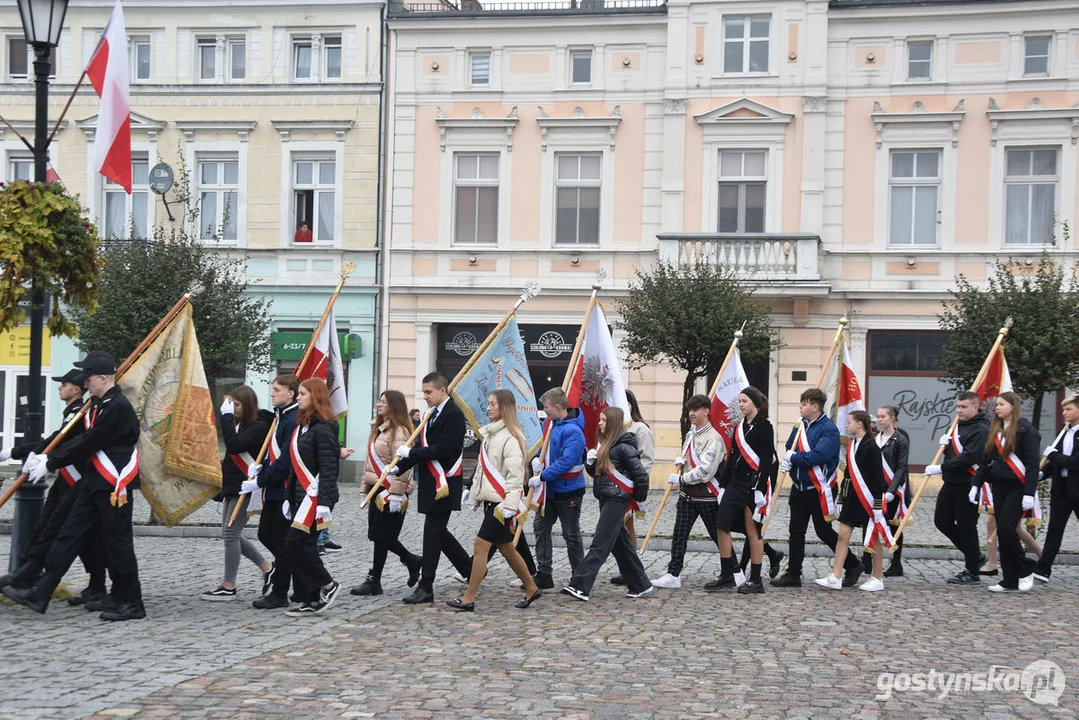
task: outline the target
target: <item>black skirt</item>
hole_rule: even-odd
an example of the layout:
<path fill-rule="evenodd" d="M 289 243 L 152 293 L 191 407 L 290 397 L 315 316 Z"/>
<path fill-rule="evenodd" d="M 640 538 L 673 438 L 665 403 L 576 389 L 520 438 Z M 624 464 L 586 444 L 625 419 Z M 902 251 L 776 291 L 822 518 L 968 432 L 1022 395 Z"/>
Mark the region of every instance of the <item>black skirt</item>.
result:
<path fill-rule="evenodd" d="M 514 530 L 508 527 L 505 523 L 494 516 L 494 510 L 500 503 L 484 502 L 484 517 L 477 535 L 479 539 L 494 545 L 513 544 L 514 540 Z"/>
<path fill-rule="evenodd" d="M 861 527 L 866 525 L 870 521 L 870 517 L 866 512 L 861 503 L 852 491 L 843 503 L 841 511 L 839 514 L 839 522 L 854 527 Z"/>
<path fill-rule="evenodd" d="M 723 496 L 718 508 L 716 526 L 720 530 L 728 533 L 733 532 L 745 533 L 744 507 L 752 507 L 753 497 L 753 488 L 749 479 L 733 477 L 724 490 Z"/>

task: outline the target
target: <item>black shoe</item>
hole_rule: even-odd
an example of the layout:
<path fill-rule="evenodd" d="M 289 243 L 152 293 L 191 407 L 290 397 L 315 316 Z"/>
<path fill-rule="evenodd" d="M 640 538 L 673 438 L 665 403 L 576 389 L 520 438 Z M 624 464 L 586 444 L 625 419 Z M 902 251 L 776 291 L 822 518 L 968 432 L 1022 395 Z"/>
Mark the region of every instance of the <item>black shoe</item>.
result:
<path fill-rule="evenodd" d="M 107 594 L 104 589 L 97 589 L 90 587 L 86 587 L 81 593 L 72 596 L 68 598 L 68 603 L 73 606 L 78 606 L 86 604 L 86 603 L 103 599 Z"/>
<path fill-rule="evenodd" d="M 537 585 L 541 589 L 554 589 L 554 584 L 551 573 L 541 572 L 537 572 L 533 577 Z"/>
<path fill-rule="evenodd" d="M 13 587 L 23 589 L 27 589 L 31 588 L 40 576 L 42 569 L 38 563 L 29 560 L 25 561 L 13 572 L 0 577 L 0 588 L 7 587 Z"/>
<path fill-rule="evenodd" d="M 411 560 L 405 563 L 409 573 L 407 584 L 410 588 L 415 586 L 419 580 L 422 567 L 422 558 L 414 555 Z"/>
<path fill-rule="evenodd" d="M 339 583 L 331 580 L 331 583 L 327 586 L 320 588 L 319 595 L 318 610 L 321 611 L 331 606 L 339 594 L 341 587 Z"/>
<path fill-rule="evenodd" d="M 529 597 L 522 600 L 515 604 L 515 608 L 520 609 L 526 609 L 543 595 L 541 590 L 537 590 L 534 594 Z"/>
<path fill-rule="evenodd" d="M 852 571 L 846 572 L 845 573 L 842 580 L 842 587 L 852 587 L 856 585 L 860 579 L 861 573 L 861 567 L 859 566 Z"/>
<path fill-rule="evenodd" d="M 708 592 L 718 592 L 728 590 L 732 590 L 736 588 L 736 582 L 734 576 L 729 576 L 723 577 L 721 576 L 710 582 L 705 584 L 704 589 Z"/>
<path fill-rule="evenodd" d="M 327 551 L 325 545 L 318 545 L 317 547 L 317 551 L 319 556 L 325 555 Z"/>
<path fill-rule="evenodd" d="M 751 594 L 764 594 L 765 591 L 762 580 L 748 580 L 736 589 L 738 593 L 746 595 Z"/>
<path fill-rule="evenodd" d="M 12 600 L 19 604 L 27 607 L 40 614 L 45 614 L 51 598 L 51 594 L 42 596 L 39 592 L 36 592 L 37 588 L 20 588 L 9 586 L 2 589 L 3 594 Z"/>
<path fill-rule="evenodd" d="M 264 596 L 270 593 L 272 589 L 272 579 L 276 571 L 276 562 L 271 563 L 271 569 L 263 574 L 263 578 L 262 595 Z"/>
<path fill-rule="evenodd" d="M 773 555 L 769 557 L 769 575 L 770 579 L 776 578 L 780 571 L 782 561 L 786 554 L 780 551 L 776 551 Z"/>
<path fill-rule="evenodd" d="M 903 577 L 904 573 L 902 563 L 897 560 L 893 560 L 889 565 L 889 567 L 883 572 L 883 576 L 888 577 Z"/>
<path fill-rule="evenodd" d="M 792 574 L 788 572 L 770 581 L 770 585 L 777 587 L 801 587 L 802 583 L 801 576 Z"/>
<path fill-rule="evenodd" d="M 109 621 L 123 621 L 139 619 L 143 619 L 147 616 L 142 601 L 131 601 L 120 604 L 116 609 L 102 612 L 99 619 Z"/>
<path fill-rule="evenodd" d="M 975 574 L 969 572 L 969 571 L 965 569 L 953 577 L 949 578 L 945 581 L 949 584 L 964 585 L 980 585 L 981 583 L 980 578 Z"/>
<path fill-rule="evenodd" d="M 357 596 L 376 596 L 384 594 L 380 583 L 380 579 L 372 574 L 368 574 L 364 582 L 360 585 L 351 589 L 349 594 Z"/>
<path fill-rule="evenodd" d="M 342 551 L 344 548 L 331 540 L 328 540 L 323 547 L 326 553 L 336 553 Z"/>
<path fill-rule="evenodd" d="M 286 608 L 290 605 L 287 598 L 281 596 L 271 592 L 253 601 L 252 606 L 257 609 L 271 609 Z"/>
<path fill-rule="evenodd" d="M 983 576 L 996 577 L 999 573 L 999 569 L 987 570 L 981 569 L 978 571 L 978 575 Z"/>
<path fill-rule="evenodd" d="M 410 597 L 403 598 L 403 603 L 413 605 L 417 604 L 434 603 L 434 596 L 432 590 L 419 585 Z"/>
<path fill-rule="evenodd" d="M 84 606 L 87 611 L 96 612 L 114 611 L 119 607 L 120 603 L 110 595 L 106 594 L 101 598 L 97 600 L 87 602 Z"/>
<path fill-rule="evenodd" d="M 475 608 L 475 602 L 464 603 L 459 598 L 450 601 L 446 601 L 446 604 L 451 607 L 458 610 L 468 612 L 474 612 Z"/>
<path fill-rule="evenodd" d="M 617 575 L 610 578 L 610 583 L 617 586 L 624 586 L 627 584 L 626 581 L 622 575 Z"/>

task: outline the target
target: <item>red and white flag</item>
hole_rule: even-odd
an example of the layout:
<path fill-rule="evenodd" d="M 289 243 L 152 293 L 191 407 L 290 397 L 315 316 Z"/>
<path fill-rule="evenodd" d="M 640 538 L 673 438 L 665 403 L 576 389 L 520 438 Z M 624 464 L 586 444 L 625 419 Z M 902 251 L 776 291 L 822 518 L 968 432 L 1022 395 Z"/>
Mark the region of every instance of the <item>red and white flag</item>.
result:
<path fill-rule="evenodd" d="M 750 384 L 740 359 L 740 350 L 735 347 L 722 376 L 718 378 L 714 388 L 709 415 L 709 421 L 723 440 L 728 456 L 731 448 L 732 433 L 742 418 L 737 401 L 739 394 Z"/>
<path fill-rule="evenodd" d="M 93 152 L 93 165 L 100 174 L 124 188 L 129 195 L 132 190 L 132 168 L 129 79 L 127 39 L 121 3 L 117 0 L 115 7 L 101 39 L 86 68 L 86 74 L 101 101 L 101 105 L 97 120 Z"/>
<path fill-rule="evenodd" d="M 597 302 L 589 318 L 585 319 L 586 329 L 574 375 L 567 393 L 569 406 L 579 408 L 584 416 L 586 446 L 594 449 L 597 445 L 596 435 L 600 413 L 607 407 L 622 408 L 626 422 L 630 422 L 630 414 L 620 362 L 601 306 Z"/>
<path fill-rule="evenodd" d="M 294 373 L 300 381 L 316 377 L 325 380 L 330 395 L 331 407 L 335 415 L 339 417 L 346 412 L 348 408 L 344 380 L 343 366 L 334 313 L 332 308 L 317 337 L 313 338 L 314 345 Z"/>
<path fill-rule="evenodd" d="M 829 361 L 829 365 L 822 388 L 829 397 L 824 411 L 836 424 L 841 435 L 849 437 L 846 430 L 848 415 L 855 410 L 865 410 L 861 388 L 854 367 L 848 342 L 844 339 L 841 351 L 837 351 Z"/>
<path fill-rule="evenodd" d="M 1012 391 L 1012 383 L 1008 366 L 1003 347 L 998 347 L 996 354 L 991 359 L 986 376 L 974 391 L 979 397 L 980 401 L 984 403 L 987 399 L 998 397 L 1001 393 Z"/>

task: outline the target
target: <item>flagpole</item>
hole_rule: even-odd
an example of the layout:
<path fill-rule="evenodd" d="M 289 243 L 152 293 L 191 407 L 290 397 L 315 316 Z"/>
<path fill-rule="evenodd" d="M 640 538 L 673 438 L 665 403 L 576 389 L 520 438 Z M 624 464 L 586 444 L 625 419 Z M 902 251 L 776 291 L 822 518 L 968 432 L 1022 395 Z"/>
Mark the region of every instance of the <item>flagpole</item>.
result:
<path fill-rule="evenodd" d="M 592 290 L 582 323 L 561 388 L 563 393 L 567 392 L 575 374 L 584 339 L 597 301 L 597 295 L 601 287 L 599 283 L 592 284 Z M 518 519 L 517 526 L 514 536 L 514 546 L 518 543 L 523 533 L 523 529 L 528 517 L 528 509 L 534 495 L 535 488 L 529 487 L 526 497 L 525 506 L 525 513 Z M 542 462 L 546 460 L 554 423 L 553 419 L 545 430 L 541 452 L 539 458 Z"/>
<path fill-rule="evenodd" d="M 998 330 L 998 335 L 978 374 L 969 391 L 974 392 L 981 384 L 987 375 L 993 360 L 999 350 L 1013 323 L 1013 319 L 1009 316 L 1006 320 L 1004 326 Z M 928 484 L 930 475 L 923 475 L 923 481 L 908 507 L 907 513 L 893 535 L 893 540 L 898 541 L 905 527 L 912 516 L 913 511 Z M 939 465 L 946 446 L 940 445 L 930 465 Z M 954 432 L 959 419 L 957 414 L 949 427 L 948 435 Z"/>
<path fill-rule="evenodd" d="M 815 387 L 819 389 L 822 385 L 829 366 L 835 356 L 840 341 L 849 321 L 845 314 L 838 320 L 838 327 L 825 363 L 821 370 Z M 773 515 L 773 511 L 779 499 L 780 493 L 790 473 L 784 472 L 779 475 L 773 496 L 772 503 L 762 525 L 760 535 L 762 540 Z M 802 432 L 802 424 L 799 420 L 796 428 L 797 432 Z"/>
<path fill-rule="evenodd" d="M 45 146 L 50 144 L 60 127 L 62 122 L 83 82 L 87 76 L 87 71 L 84 69 L 67 100 L 65 105 L 50 134 Z"/>
<path fill-rule="evenodd" d="M 476 349 L 450 383 L 447 389 L 447 394 L 452 394 L 456 387 L 460 383 L 498 335 L 514 316 L 519 307 L 528 300 L 539 294 L 540 290 L 538 283 L 532 281 L 523 291 L 513 306 L 480 345 Z M 370 502 L 385 480 L 390 470 L 396 467 L 401 457 L 395 456 L 373 485 L 368 493 L 361 502 L 360 509 L 365 508 Z M 425 426 L 430 413 L 425 413 L 420 423 L 405 442 L 403 447 L 411 447 Z"/>
<path fill-rule="evenodd" d="M 125 374 L 130 367 L 168 325 L 190 302 L 191 293 L 186 293 L 158 323 L 143 340 L 121 364 L 115 373 L 117 381 Z M 83 417 L 90 407 L 91 402 L 83 402 L 81 407 L 40 454 L 47 455 L 63 442 L 66 436 Z M 0 498 L 1 508 L 28 478 L 28 473 L 22 472 L 9 489 Z"/>
<path fill-rule="evenodd" d="M 708 396 L 710 400 L 714 397 L 730 361 L 743 336 L 746 323 L 745 320 L 740 329 L 735 332 L 733 340 L 713 383 Z M 654 515 L 653 520 L 645 537 L 640 550 L 641 555 L 645 552 L 674 486 L 669 482 Z M 681 465 L 678 470 L 681 476 Z"/>

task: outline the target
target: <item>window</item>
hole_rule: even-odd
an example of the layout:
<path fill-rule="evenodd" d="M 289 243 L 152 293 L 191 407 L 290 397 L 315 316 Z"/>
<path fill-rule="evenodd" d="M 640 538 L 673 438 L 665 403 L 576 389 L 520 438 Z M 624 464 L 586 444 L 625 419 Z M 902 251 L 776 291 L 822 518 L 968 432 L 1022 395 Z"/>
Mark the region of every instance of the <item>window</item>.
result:
<path fill-rule="evenodd" d="M 35 170 L 33 160 L 29 158 L 12 158 L 9 163 L 9 174 L 8 176 L 11 181 L 20 180 L 25 180 L 29 181 L 33 179 Z"/>
<path fill-rule="evenodd" d="M 571 82 L 574 84 L 586 84 L 591 82 L 592 60 L 592 52 L 589 50 L 571 51 Z"/>
<path fill-rule="evenodd" d="M 27 44 L 25 39 L 12 37 L 8 39 L 8 65 L 7 63 L 8 75 L 11 78 L 25 78 L 28 76 L 29 64 L 29 53 Z"/>
<path fill-rule="evenodd" d="M 498 172 L 499 156 L 495 154 L 457 154 L 455 158 L 455 216 L 454 243 L 497 243 L 499 177 Z"/>
<path fill-rule="evenodd" d="M 342 77 L 342 42 L 340 36 L 328 36 L 323 38 L 323 77 L 330 79 L 338 79 Z"/>
<path fill-rule="evenodd" d="M 227 44 L 228 52 L 228 78 L 232 80 L 242 80 L 246 78 L 246 43 L 243 38 L 229 39 Z"/>
<path fill-rule="evenodd" d="M 900 332 L 870 331 L 868 336 L 869 352 L 869 372 L 939 372 L 938 366 L 949 338 L 949 334 L 940 332 Z"/>
<path fill-rule="evenodd" d="M 147 157 L 134 158 L 132 164 L 133 179 L 131 196 L 127 194 L 124 189 L 109 180 L 105 180 L 104 196 L 105 226 L 105 238 L 110 239 L 131 239 L 133 229 L 135 238 L 143 239 L 149 237 L 149 196 L 148 177 L 149 165 Z"/>
<path fill-rule="evenodd" d="M 151 76 L 151 42 L 149 37 L 143 37 L 135 36 L 130 39 L 130 48 L 131 54 L 130 61 L 131 77 L 133 81 L 148 80 Z"/>
<path fill-rule="evenodd" d="M 336 163 L 330 159 L 300 159 L 293 162 L 294 219 L 297 230 L 296 241 L 330 242 L 334 240 L 335 224 L 335 197 Z M 310 235 L 304 235 L 301 231 L 301 224 L 306 224 Z"/>
<path fill-rule="evenodd" d="M 216 54 L 217 48 L 215 39 L 199 39 L 197 46 L 198 74 L 197 76 L 199 80 L 209 80 L 211 81 L 216 79 Z"/>
<path fill-rule="evenodd" d="M 293 57 L 294 79 L 310 79 L 312 76 L 312 45 L 310 39 L 299 39 L 293 42 Z"/>
<path fill-rule="evenodd" d="M 908 43 L 908 80 L 927 80 L 931 78 L 931 65 L 933 41 L 913 41 Z"/>
<path fill-rule="evenodd" d="M 736 16 L 724 18 L 724 74 L 767 73 L 769 69 L 769 52 L 770 16 Z"/>
<path fill-rule="evenodd" d="M 1027 37 L 1024 41 L 1024 76 L 1049 75 L 1049 63 L 1050 39 L 1047 35 L 1039 37 Z"/>
<path fill-rule="evenodd" d="M 922 245 L 935 245 L 937 241 L 937 225 L 941 159 L 939 151 L 898 151 L 891 154 L 890 189 L 890 224 L 889 243 L 895 245 L 915 244 Z"/>
<path fill-rule="evenodd" d="M 220 239 L 227 241 L 237 241 L 238 187 L 239 163 L 235 157 L 218 159 L 200 160 L 198 164 L 198 180 L 201 203 L 199 238 L 205 240 L 216 239 L 220 231 Z"/>
<path fill-rule="evenodd" d="M 485 86 L 489 85 L 490 79 L 490 55 L 486 53 L 477 53 L 470 56 L 470 81 L 472 86 Z"/>
<path fill-rule="evenodd" d="M 599 242 L 599 219 L 602 157 L 598 154 L 579 155 L 575 154 L 561 154 L 556 157 L 556 220 L 555 243 L 590 243 L 595 244 Z"/>
<path fill-rule="evenodd" d="M 766 180 L 766 153 L 762 151 L 720 151 L 718 232 L 748 233 L 765 231 Z"/>
<path fill-rule="evenodd" d="M 1007 149 L 1006 154 L 1005 199 L 1005 244 L 1046 244 L 1052 239 L 1055 214 L 1055 201 L 1058 179 L 1058 148 L 1031 148 L 1027 149 Z"/>

